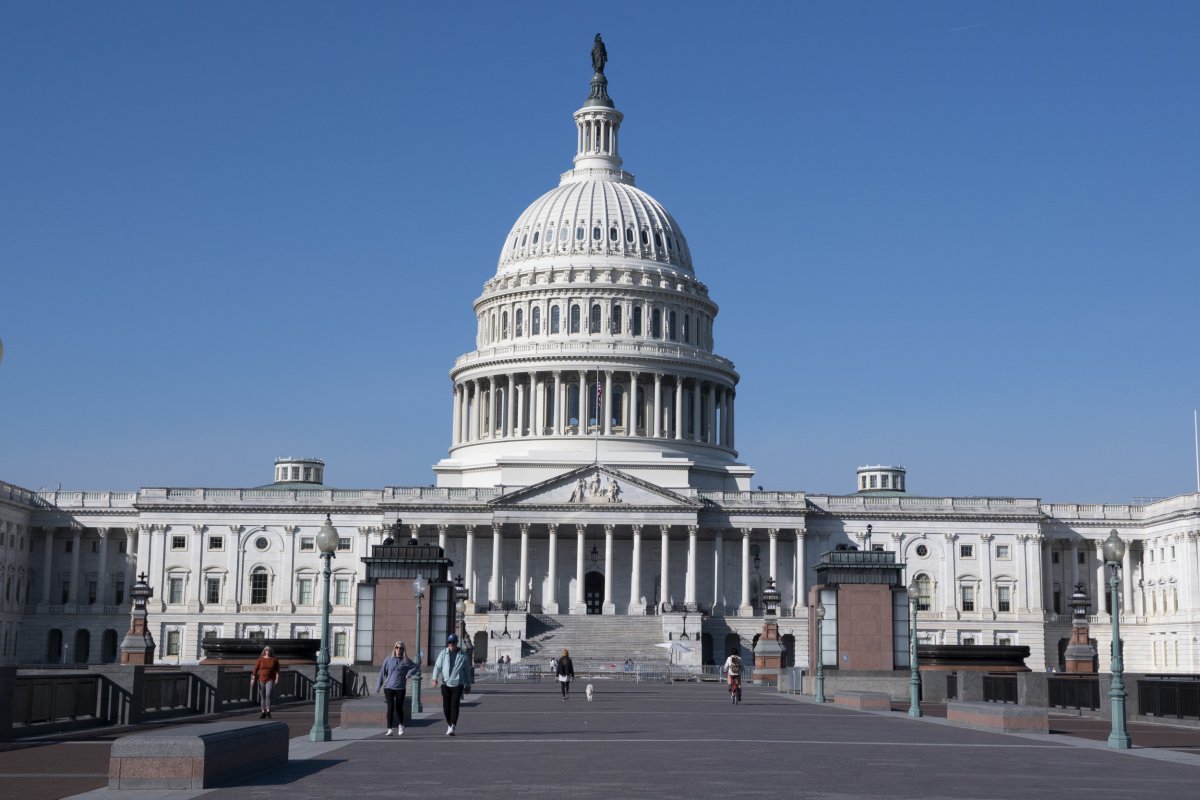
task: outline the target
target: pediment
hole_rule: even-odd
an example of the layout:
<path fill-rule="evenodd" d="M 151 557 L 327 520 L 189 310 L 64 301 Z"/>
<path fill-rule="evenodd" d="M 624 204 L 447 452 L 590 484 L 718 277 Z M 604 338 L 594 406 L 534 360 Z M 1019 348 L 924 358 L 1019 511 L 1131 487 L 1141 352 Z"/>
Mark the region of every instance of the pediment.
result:
<path fill-rule="evenodd" d="M 698 509 L 703 507 L 700 502 L 631 475 L 599 465 L 587 465 L 570 471 L 547 480 L 503 495 L 489 502 L 494 506 L 558 506 L 578 510 L 614 510 L 622 508 L 660 507 L 686 509 Z"/>

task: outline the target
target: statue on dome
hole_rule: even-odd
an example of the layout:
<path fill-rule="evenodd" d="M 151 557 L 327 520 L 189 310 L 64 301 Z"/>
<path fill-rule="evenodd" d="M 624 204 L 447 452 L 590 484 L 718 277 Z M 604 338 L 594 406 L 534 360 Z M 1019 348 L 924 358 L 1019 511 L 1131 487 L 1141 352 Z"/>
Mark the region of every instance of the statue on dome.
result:
<path fill-rule="evenodd" d="M 603 74 L 605 65 L 608 59 L 606 48 L 601 38 L 601 33 L 595 34 L 594 44 L 591 53 L 591 59 L 594 72 L 599 74 Z"/>

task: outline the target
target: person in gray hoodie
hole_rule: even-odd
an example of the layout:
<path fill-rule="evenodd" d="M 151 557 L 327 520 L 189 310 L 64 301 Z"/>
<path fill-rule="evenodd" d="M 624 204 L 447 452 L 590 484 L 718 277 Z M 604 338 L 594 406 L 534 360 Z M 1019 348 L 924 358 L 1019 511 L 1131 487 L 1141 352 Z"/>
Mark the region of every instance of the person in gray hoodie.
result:
<path fill-rule="evenodd" d="M 407 657 L 405 643 L 397 641 L 392 652 L 384 661 L 379 674 L 377 692 L 383 690 L 387 712 L 387 728 L 384 736 L 402 735 L 404 731 L 403 726 L 403 709 L 405 702 L 407 680 L 420 670 L 419 666 Z"/>

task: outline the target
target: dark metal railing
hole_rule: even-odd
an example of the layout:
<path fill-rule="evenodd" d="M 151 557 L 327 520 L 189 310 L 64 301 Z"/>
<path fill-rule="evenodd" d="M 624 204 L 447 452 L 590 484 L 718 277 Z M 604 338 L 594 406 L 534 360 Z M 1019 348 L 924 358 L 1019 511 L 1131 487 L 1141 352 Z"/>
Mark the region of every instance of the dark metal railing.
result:
<path fill-rule="evenodd" d="M 1047 677 L 1048 689 L 1048 706 L 1061 708 L 1099 710 L 1100 706 L 1100 684 L 1098 676 L 1072 676 L 1054 675 Z"/>
<path fill-rule="evenodd" d="M 16 676 L 13 700 L 12 720 L 14 726 L 26 726 L 56 721 L 95 717 L 101 677 L 92 675 L 54 675 L 50 676 Z"/>
<path fill-rule="evenodd" d="M 190 708 L 193 704 L 191 690 L 192 676 L 185 672 L 172 672 L 170 673 L 147 673 L 144 678 L 143 691 L 143 712 L 163 711 L 184 708 Z"/>
<path fill-rule="evenodd" d="M 1016 704 L 1018 700 L 1018 682 L 1016 674 L 988 674 L 983 676 L 983 699 L 988 702 L 1012 703 Z"/>
<path fill-rule="evenodd" d="M 1179 719 L 1200 719 L 1200 678 L 1187 676 L 1176 678 L 1155 678 L 1139 679 L 1137 683 L 1139 714 L 1160 717 L 1169 717 Z"/>

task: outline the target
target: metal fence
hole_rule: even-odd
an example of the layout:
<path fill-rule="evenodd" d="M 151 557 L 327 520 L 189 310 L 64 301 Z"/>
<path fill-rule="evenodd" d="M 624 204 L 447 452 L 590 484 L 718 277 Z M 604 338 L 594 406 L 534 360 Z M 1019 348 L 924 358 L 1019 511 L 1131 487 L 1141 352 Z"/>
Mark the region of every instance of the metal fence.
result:
<path fill-rule="evenodd" d="M 1100 710 L 1100 691 L 1099 678 L 1094 676 L 1073 676 L 1054 675 L 1047 676 L 1048 692 L 1048 706 L 1081 710 Z"/>
<path fill-rule="evenodd" d="M 144 712 L 163 711 L 184 708 L 191 708 L 194 704 L 192 692 L 192 675 L 185 672 L 153 673 L 147 672 L 144 678 L 142 708 Z"/>
<path fill-rule="evenodd" d="M 1182 719 L 1200 719 L 1200 679 L 1193 676 L 1138 679 L 1137 683 L 1139 714 L 1158 717 Z"/>
<path fill-rule="evenodd" d="M 55 675 L 51 676 L 17 676 L 13 698 L 12 720 L 14 727 L 22 727 L 60 720 L 72 720 L 95 717 L 101 678 L 93 675 Z"/>
<path fill-rule="evenodd" d="M 1011 703 L 1016 704 L 1018 700 L 1018 682 L 1016 674 L 988 674 L 983 676 L 983 699 L 988 702 Z"/>

